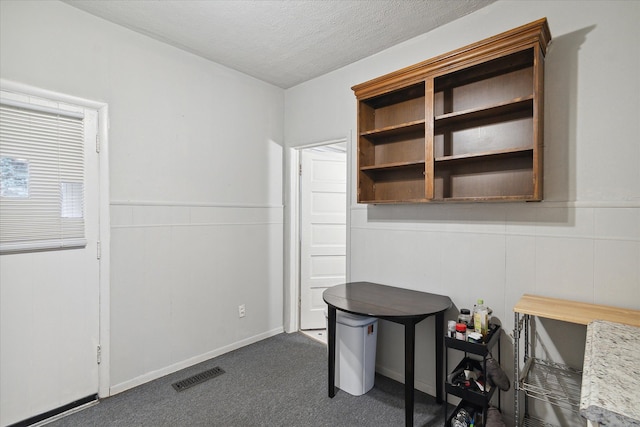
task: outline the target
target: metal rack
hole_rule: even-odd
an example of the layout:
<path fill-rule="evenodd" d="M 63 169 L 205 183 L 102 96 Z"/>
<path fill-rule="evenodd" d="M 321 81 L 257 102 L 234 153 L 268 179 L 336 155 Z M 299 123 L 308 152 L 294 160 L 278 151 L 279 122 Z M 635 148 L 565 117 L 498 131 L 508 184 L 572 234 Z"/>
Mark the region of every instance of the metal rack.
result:
<path fill-rule="evenodd" d="M 545 360 L 529 357 L 523 370 L 521 378 L 519 380 L 519 388 L 526 393 L 527 396 L 538 399 L 577 412 L 580 401 L 580 397 L 582 378 L 582 371 L 572 368 L 568 366 Z"/>
<path fill-rule="evenodd" d="M 530 416 L 528 398 L 536 399 L 558 407 L 570 410 L 576 414 L 576 420 L 580 419 L 579 410 L 582 376 L 582 372 L 565 365 L 534 357 L 531 346 L 530 329 L 534 316 L 556 318 L 555 313 L 536 312 L 528 307 L 523 308 L 527 295 L 514 308 L 515 316 L 513 336 L 514 340 L 514 367 L 516 380 L 514 386 L 515 393 L 514 406 L 515 426 L 534 427 L 554 427 L 553 425 Z M 520 370 L 520 339 L 524 332 L 524 354 L 522 358 L 525 366 Z M 525 394 L 524 403 L 524 413 L 521 413 L 520 396 L 521 391 Z"/>
<path fill-rule="evenodd" d="M 522 316 L 517 311 L 515 315 L 514 342 L 514 363 L 516 380 L 514 385 L 515 395 L 514 404 L 515 426 L 536 427 L 554 427 L 553 425 L 541 420 L 530 417 L 528 397 L 542 401 L 561 408 L 567 409 L 576 414 L 576 420 L 580 419 L 579 410 L 582 376 L 582 372 L 565 365 L 533 357 L 530 347 L 530 323 L 533 317 L 527 314 Z M 522 330 L 524 333 L 524 368 L 520 370 L 519 344 Z M 524 403 L 524 413 L 521 415 L 519 399 L 520 392 L 524 392 L 525 396 Z"/>
<path fill-rule="evenodd" d="M 563 409 L 568 409 L 577 413 L 580 402 L 582 375 L 580 371 L 560 364 L 535 358 L 531 346 L 530 327 L 534 317 L 546 318 L 585 326 L 596 319 L 636 326 L 640 326 L 638 311 L 629 309 L 525 294 L 514 307 L 515 318 L 513 335 L 514 341 L 514 355 L 515 423 L 516 427 L 523 425 L 532 427 L 549 426 L 549 424 L 529 417 L 528 397 L 538 399 Z M 520 337 L 524 332 L 524 353 L 523 358 L 524 368 L 520 371 Z M 521 414 L 519 399 L 524 392 L 524 414 Z M 576 414 L 577 423 L 584 424 L 585 420 Z"/>

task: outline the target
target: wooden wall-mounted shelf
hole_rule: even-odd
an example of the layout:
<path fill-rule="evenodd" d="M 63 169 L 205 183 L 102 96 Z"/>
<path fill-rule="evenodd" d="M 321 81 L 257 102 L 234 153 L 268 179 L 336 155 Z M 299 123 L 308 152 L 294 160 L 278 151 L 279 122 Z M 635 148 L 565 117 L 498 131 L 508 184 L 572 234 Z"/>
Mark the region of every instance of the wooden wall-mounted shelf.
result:
<path fill-rule="evenodd" d="M 551 35 L 545 18 L 353 87 L 358 103 L 358 203 L 396 203 L 470 201 L 542 201 L 544 57 Z"/>

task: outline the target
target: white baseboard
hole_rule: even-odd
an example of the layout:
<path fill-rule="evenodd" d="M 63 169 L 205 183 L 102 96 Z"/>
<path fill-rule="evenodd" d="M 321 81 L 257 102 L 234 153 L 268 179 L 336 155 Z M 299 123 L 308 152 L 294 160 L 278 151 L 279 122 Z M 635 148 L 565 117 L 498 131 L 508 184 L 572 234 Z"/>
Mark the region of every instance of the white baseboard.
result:
<path fill-rule="evenodd" d="M 124 382 L 111 386 L 109 390 L 109 396 L 114 395 L 164 376 L 224 354 L 229 352 L 260 341 L 267 338 L 277 335 L 284 332 L 283 326 L 239 341 L 228 345 L 168 366 L 158 370 L 153 371 Z"/>

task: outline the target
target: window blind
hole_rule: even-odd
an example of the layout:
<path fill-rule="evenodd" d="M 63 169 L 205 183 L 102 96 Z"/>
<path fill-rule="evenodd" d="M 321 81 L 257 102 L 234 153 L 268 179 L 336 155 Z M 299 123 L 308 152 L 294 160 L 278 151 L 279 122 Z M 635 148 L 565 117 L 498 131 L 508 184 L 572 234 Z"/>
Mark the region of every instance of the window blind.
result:
<path fill-rule="evenodd" d="M 61 248 L 86 246 L 84 224 L 84 137 L 83 114 L 30 104 L 2 98 L 0 102 L 0 253 Z"/>

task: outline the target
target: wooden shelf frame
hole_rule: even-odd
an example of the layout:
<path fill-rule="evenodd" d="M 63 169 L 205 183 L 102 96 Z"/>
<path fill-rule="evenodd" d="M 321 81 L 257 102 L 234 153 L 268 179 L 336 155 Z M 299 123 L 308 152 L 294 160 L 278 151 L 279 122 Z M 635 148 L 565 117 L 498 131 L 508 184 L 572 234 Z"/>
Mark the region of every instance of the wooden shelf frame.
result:
<path fill-rule="evenodd" d="M 542 201 L 542 181 L 544 55 L 551 38 L 546 17 L 531 23 L 352 87 L 358 100 L 358 203 L 386 203 L 504 201 Z M 474 137 L 474 133 L 484 132 L 497 139 L 483 148 L 482 138 Z M 450 175 L 455 178 L 444 186 L 436 181 Z M 423 173 L 424 185 L 415 183 L 417 173 Z M 508 134 L 519 133 L 511 141 Z M 474 181 L 473 174 L 481 178 Z"/>

